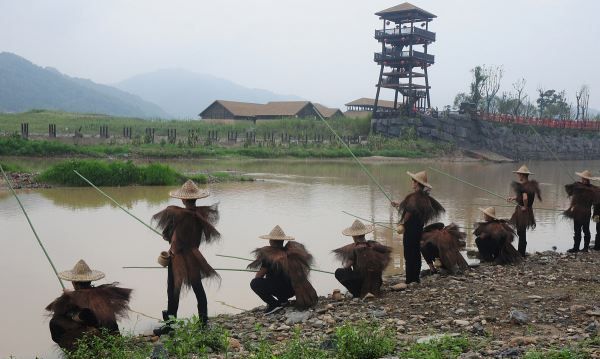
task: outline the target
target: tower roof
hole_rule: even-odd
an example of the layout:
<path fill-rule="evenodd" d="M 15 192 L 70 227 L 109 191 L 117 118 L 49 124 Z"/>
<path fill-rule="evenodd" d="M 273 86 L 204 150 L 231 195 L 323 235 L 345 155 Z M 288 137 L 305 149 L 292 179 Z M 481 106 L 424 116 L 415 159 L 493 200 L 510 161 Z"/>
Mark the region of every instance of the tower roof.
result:
<path fill-rule="evenodd" d="M 395 6 L 375 13 L 379 17 L 386 20 L 397 21 L 409 20 L 420 21 L 425 21 L 430 20 L 437 17 L 437 16 L 414 5 L 410 3 L 406 2 Z"/>

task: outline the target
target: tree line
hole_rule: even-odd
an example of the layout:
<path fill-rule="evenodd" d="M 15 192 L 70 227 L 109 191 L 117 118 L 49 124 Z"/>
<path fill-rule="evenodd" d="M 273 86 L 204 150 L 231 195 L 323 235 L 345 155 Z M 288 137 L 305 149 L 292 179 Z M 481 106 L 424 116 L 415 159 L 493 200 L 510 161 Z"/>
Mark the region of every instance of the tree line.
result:
<path fill-rule="evenodd" d="M 453 105 L 454 109 L 458 109 L 465 104 L 481 112 L 492 114 L 506 114 L 518 116 L 560 119 L 589 120 L 600 120 L 600 113 L 590 117 L 589 108 L 590 89 L 588 85 L 583 84 L 575 92 L 575 103 L 569 101 L 566 91 L 540 87 L 536 88 L 537 98 L 532 98 L 526 93 L 525 89 L 527 82 L 525 78 L 521 78 L 511 84 L 511 90 L 500 92 L 504 71 L 503 66 L 487 65 L 477 66 L 471 70 L 472 77 L 468 92 L 460 92 L 455 97 Z"/>

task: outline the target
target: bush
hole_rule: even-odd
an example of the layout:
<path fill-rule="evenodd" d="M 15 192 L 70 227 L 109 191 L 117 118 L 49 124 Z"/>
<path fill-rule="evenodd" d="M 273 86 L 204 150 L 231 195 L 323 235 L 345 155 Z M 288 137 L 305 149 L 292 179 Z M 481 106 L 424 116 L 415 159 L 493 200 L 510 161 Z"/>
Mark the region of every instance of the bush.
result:
<path fill-rule="evenodd" d="M 98 336 L 91 335 L 85 336 L 78 341 L 75 351 L 69 352 L 65 352 L 66 359 L 84 359 L 95 358 L 118 359 L 144 359 L 150 356 L 152 349 L 152 344 L 142 341 L 138 341 L 133 337 L 127 336 L 113 335 L 109 334 L 105 331 L 102 335 Z"/>
<path fill-rule="evenodd" d="M 205 327 L 198 317 L 196 316 L 185 320 L 177 320 L 173 326 L 173 331 L 167 336 L 162 337 L 163 344 L 169 355 L 178 358 L 186 358 L 189 354 L 203 355 L 209 352 L 226 352 L 229 344 L 229 332 L 221 327 Z"/>
<path fill-rule="evenodd" d="M 420 359 L 451 358 L 457 358 L 462 353 L 467 351 L 471 345 L 466 337 L 453 337 L 445 336 L 441 338 L 427 343 L 420 344 L 416 343 L 409 347 L 407 351 L 401 354 L 402 358 Z"/>
<path fill-rule="evenodd" d="M 278 357 L 278 359 L 324 359 L 328 358 L 328 353 L 320 348 L 314 343 L 309 342 L 301 338 L 299 330 L 295 330 L 293 338 L 288 342 L 286 343 L 285 350 Z"/>
<path fill-rule="evenodd" d="M 20 165 L 12 163 L 0 162 L 0 164 L 5 172 L 9 173 L 12 172 L 26 172 L 26 169 Z"/>
<path fill-rule="evenodd" d="M 396 344 L 394 333 L 391 329 L 383 328 L 367 322 L 363 322 L 355 325 L 346 324 L 338 328 L 335 333 L 336 343 L 336 357 L 342 359 L 375 359 L 390 354 L 395 350 Z"/>

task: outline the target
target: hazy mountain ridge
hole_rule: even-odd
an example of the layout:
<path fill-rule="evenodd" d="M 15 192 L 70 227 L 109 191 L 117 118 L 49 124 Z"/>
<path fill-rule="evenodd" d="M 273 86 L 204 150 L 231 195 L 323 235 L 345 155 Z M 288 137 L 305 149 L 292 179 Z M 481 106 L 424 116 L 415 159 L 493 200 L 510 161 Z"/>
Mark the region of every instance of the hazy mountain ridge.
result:
<path fill-rule="evenodd" d="M 214 101 L 220 99 L 224 100 L 250 102 L 265 103 L 271 101 L 294 100 L 303 100 L 302 98 L 292 95 L 282 95 L 267 90 L 244 87 L 229 80 L 220 78 L 210 75 L 197 73 L 181 69 L 161 69 L 153 72 L 137 75 L 113 85 L 123 90 L 137 95 L 160 106 L 169 113 L 180 118 L 197 118 L 198 114 Z"/>
<path fill-rule="evenodd" d="M 73 112 L 95 113 L 113 115 L 151 118 L 156 117 L 170 117 L 167 113 L 158 106 L 144 100 L 139 97 L 110 86 L 98 84 L 88 79 L 74 78 L 64 74 L 53 68 L 43 68 L 15 54 L 3 52 L 0 55 L 0 112 L 21 112 L 33 109 L 46 109 Z"/>

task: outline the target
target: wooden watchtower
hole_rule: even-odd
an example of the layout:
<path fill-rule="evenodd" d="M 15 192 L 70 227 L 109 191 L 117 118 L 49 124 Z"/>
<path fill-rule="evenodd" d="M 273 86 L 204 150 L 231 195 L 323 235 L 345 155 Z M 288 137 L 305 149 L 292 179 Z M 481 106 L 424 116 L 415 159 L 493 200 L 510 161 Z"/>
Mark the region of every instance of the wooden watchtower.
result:
<path fill-rule="evenodd" d="M 437 16 L 409 3 L 404 3 L 376 13 L 383 22 L 383 29 L 375 31 L 375 37 L 381 44 L 381 52 L 374 53 L 374 61 L 380 65 L 380 71 L 373 111 L 373 117 L 380 115 L 389 116 L 391 112 L 378 113 L 378 105 L 381 88 L 395 90 L 393 114 L 410 113 L 414 110 L 422 110 L 430 107 L 429 81 L 427 68 L 434 63 L 434 56 L 428 53 L 428 46 L 436 40 L 436 33 L 429 31 L 429 23 Z M 398 102 L 398 94 L 402 95 L 401 102 Z"/>

